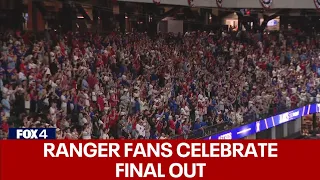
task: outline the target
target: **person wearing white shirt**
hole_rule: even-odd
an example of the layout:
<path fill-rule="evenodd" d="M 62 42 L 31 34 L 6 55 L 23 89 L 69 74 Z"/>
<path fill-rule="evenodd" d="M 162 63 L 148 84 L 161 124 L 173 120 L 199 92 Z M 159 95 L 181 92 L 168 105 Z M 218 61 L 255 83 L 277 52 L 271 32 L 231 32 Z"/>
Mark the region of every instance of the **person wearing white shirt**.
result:
<path fill-rule="evenodd" d="M 90 125 L 86 125 L 88 126 L 85 126 L 83 131 L 82 132 L 82 139 L 85 140 L 90 140 L 91 138 L 91 132 L 92 130 Z"/>
<path fill-rule="evenodd" d="M 57 110 L 56 105 L 57 104 L 53 103 L 49 110 L 51 117 L 53 122 L 56 122 L 56 116 Z"/>
<path fill-rule="evenodd" d="M 92 101 L 95 102 L 97 101 L 97 96 L 95 92 L 92 92 Z"/>
<path fill-rule="evenodd" d="M 162 134 L 159 139 L 162 140 L 167 139 L 165 135 L 163 134 Z"/>
<path fill-rule="evenodd" d="M 241 124 L 243 121 L 243 115 L 240 108 L 239 108 L 237 112 L 236 113 L 236 118 L 237 124 Z"/>
<path fill-rule="evenodd" d="M 101 139 L 105 140 L 109 139 L 109 133 L 108 135 L 109 129 L 106 128 L 101 134 L 102 134 L 100 138 Z"/>
<path fill-rule="evenodd" d="M 319 103 L 320 103 L 320 92 L 318 92 L 318 94 L 316 96 L 316 102 Z"/>
<path fill-rule="evenodd" d="M 31 100 L 30 95 L 31 94 L 25 93 L 25 110 L 29 113 L 30 107 L 31 103 L 30 105 L 30 98 Z"/>
<path fill-rule="evenodd" d="M 84 94 L 85 104 L 88 108 L 90 105 L 89 95 L 85 92 L 84 92 L 83 96 Z"/>
<path fill-rule="evenodd" d="M 5 86 L 3 86 L 2 91 L 3 96 L 4 95 L 8 95 L 8 93 L 9 89 Z"/>
<path fill-rule="evenodd" d="M 187 105 L 184 107 L 185 113 L 185 114 L 188 118 L 190 115 L 190 110 L 188 106 Z"/>
<path fill-rule="evenodd" d="M 61 108 L 65 114 L 66 112 L 67 114 L 67 101 L 66 96 L 64 91 L 60 98 L 61 100 Z"/>
<path fill-rule="evenodd" d="M 286 97 L 286 104 L 287 108 L 290 108 L 291 106 L 291 101 L 290 97 Z"/>
<path fill-rule="evenodd" d="M 301 105 L 305 103 L 306 101 L 307 103 L 307 95 L 305 91 L 303 90 L 300 94 L 299 98 L 300 96 L 300 103 Z"/>
<path fill-rule="evenodd" d="M 200 114 L 201 114 L 199 110 L 197 110 L 199 109 L 195 110 L 195 119 L 200 119 L 201 121 Z"/>
<path fill-rule="evenodd" d="M 23 72 L 19 72 L 18 76 L 20 81 L 23 81 L 27 79 L 24 73 Z"/>
<path fill-rule="evenodd" d="M 142 101 L 140 97 L 139 99 L 140 105 L 141 112 L 142 112 L 148 108 L 147 105 L 147 104 L 143 99 Z"/>
<path fill-rule="evenodd" d="M 136 129 L 137 131 L 139 136 L 141 136 L 145 137 L 146 134 L 145 129 L 145 128 L 142 121 L 138 121 L 140 122 L 136 125 Z"/>

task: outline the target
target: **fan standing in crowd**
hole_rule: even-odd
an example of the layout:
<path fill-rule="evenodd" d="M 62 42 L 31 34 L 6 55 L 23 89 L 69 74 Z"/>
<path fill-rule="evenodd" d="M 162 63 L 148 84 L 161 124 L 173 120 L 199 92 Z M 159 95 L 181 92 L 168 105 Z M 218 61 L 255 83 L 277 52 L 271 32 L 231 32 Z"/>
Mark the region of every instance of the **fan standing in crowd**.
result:
<path fill-rule="evenodd" d="M 52 33 L 45 38 L 36 40 L 29 35 L 8 31 L 0 35 L 0 45 L 1 133 L 5 138 L 9 127 L 44 128 L 56 127 L 57 139 L 149 139 L 192 138 L 201 137 L 217 131 L 217 127 L 227 129 L 236 126 L 309 103 L 320 102 L 320 80 L 319 75 L 320 64 L 317 39 L 301 34 L 284 35 L 281 33 L 274 35 L 239 32 L 236 37 L 224 32 L 217 34 L 202 32 L 189 32 L 184 36 L 173 37 L 169 34 L 161 34 L 151 40 L 145 33 L 129 33 L 124 35 L 115 33 L 106 36 L 88 33 L 84 34 L 74 33 L 60 34 Z"/>

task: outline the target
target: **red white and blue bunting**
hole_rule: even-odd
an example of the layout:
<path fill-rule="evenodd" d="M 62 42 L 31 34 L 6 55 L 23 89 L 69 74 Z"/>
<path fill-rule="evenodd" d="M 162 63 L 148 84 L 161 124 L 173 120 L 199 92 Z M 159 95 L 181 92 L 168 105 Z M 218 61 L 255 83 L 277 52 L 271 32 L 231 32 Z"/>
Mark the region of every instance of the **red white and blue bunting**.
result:
<path fill-rule="evenodd" d="M 158 5 L 161 3 L 161 0 L 153 0 L 154 3 Z"/>
<path fill-rule="evenodd" d="M 188 0 L 188 5 L 191 7 L 195 6 L 194 5 L 194 0 Z"/>
<path fill-rule="evenodd" d="M 223 0 L 216 0 L 216 3 L 219 8 L 223 7 L 222 6 Z"/>
<path fill-rule="evenodd" d="M 320 9 L 320 0 L 314 0 L 315 7 L 318 9 Z"/>
<path fill-rule="evenodd" d="M 264 9 L 270 9 L 272 5 L 273 1 L 274 0 L 259 0 Z"/>

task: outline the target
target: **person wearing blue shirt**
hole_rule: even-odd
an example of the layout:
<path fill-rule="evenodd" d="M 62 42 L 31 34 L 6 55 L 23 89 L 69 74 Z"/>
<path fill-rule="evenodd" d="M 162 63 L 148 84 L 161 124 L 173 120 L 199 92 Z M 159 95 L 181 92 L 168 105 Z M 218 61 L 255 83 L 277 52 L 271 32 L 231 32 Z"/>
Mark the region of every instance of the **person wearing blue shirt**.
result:
<path fill-rule="evenodd" d="M 135 104 L 134 109 L 134 113 L 139 113 L 141 109 L 140 103 L 138 99 L 139 98 L 135 98 L 134 106 Z"/>
<path fill-rule="evenodd" d="M 96 114 L 92 111 L 92 107 L 90 107 L 91 111 L 89 114 L 89 115 L 91 119 L 92 120 L 95 115 Z"/>
<path fill-rule="evenodd" d="M 1 101 L 2 107 L 4 112 L 6 116 L 6 117 L 10 117 L 10 113 L 11 107 L 9 101 L 7 99 L 6 95 L 3 95 L 3 99 Z"/>
<path fill-rule="evenodd" d="M 8 62 L 7 69 L 8 67 L 8 71 L 11 75 L 11 72 L 15 69 L 16 65 L 16 64 L 15 60 L 11 57 L 8 57 Z"/>
<path fill-rule="evenodd" d="M 181 124 L 181 119 L 180 118 L 176 121 L 175 128 L 177 130 L 180 128 Z"/>
<path fill-rule="evenodd" d="M 3 79 L 3 75 L 1 73 L 0 76 L 0 91 L 2 91 L 4 86 L 3 80 L 1 79 Z"/>
<path fill-rule="evenodd" d="M 291 61 L 291 54 L 289 53 L 287 53 L 286 56 L 288 63 L 292 62 Z"/>
<path fill-rule="evenodd" d="M 312 71 L 319 73 L 317 71 L 317 65 L 314 63 L 312 63 L 311 67 Z"/>
<path fill-rule="evenodd" d="M 151 81 L 155 81 L 158 80 L 158 76 L 156 74 L 152 73 L 151 76 Z"/>
<path fill-rule="evenodd" d="M 195 92 L 196 87 L 194 83 L 193 83 L 190 85 L 192 92 Z"/>
<path fill-rule="evenodd" d="M 120 84 L 124 86 L 130 86 L 130 84 L 125 80 L 121 80 Z"/>
<path fill-rule="evenodd" d="M 159 139 L 157 132 L 153 134 L 150 136 L 150 139 Z"/>
<path fill-rule="evenodd" d="M 188 97 L 190 96 L 185 97 L 188 99 L 186 99 L 188 104 L 192 104 L 192 102 L 190 98 Z"/>
<path fill-rule="evenodd" d="M 166 107 L 164 114 L 164 120 L 167 121 L 169 120 L 169 114 L 170 116 L 169 111 Z"/>
<path fill-rule="evenodd" d="M 59 64 L 62 65 L 62 64 L 64 60 L 64 56 L 59 56 L 58 59 Z"/>
<path fill-rule="evenodd" d="M 168 103 L 170 110 L 174 109 L 173 108 L 173 99 L 171 98 L 169 98 Z"/>
<path fill-rule="evenodd" d="M 178 108 L 178 106 L 176 102 L 174 101 L 176 100 L 171 99 L 169 103 L 170 110 L 174 112 L 175 114 L 177 112 Z"/>
<path fill-rule="evenodd" d="M 207 126 L 207 122 L 203 121 L 201 123 L 201 127 L 203 127 Z"/>
<path fill-rule="evenodd" d="M 320 75 L 320 67 L 317 67 L 317 73 L 319 77 Z"/>
<path fill-rule="evenodd" d="M 161 112 L 159 112 L 156 114 L 156 118 L 162 118 L 164 114 L 164 112 L 159 113 Z"/>
<path fill-rule="evenodd" d="M 205 133 L 204 132 L 202 128 L 202 123 L 201 123 L 199 118 L 197 118 L 197 119 L 193 126 L 193 130 L 196 131 L 193 133 L 197 136 L 201 136 Z"/>
<path fill-rule="evenodd" d="M 196 130 L 200 129 L 201 127 L 201 123 L 199 117 L 196 122 L 195 121 L 193 129 Z"/>
<path fill-rule="evenodd" d="M 126 71 L 126 67 L 125 66 L 121 64 L 119 68 L 120 73 L 121 77 Z"/>
<path fill-rule="evenodd" d="M 89 85 L 85 78 L 82 80 L 82 89 L 83 89 L 87 90 L 89 87 Z"/>

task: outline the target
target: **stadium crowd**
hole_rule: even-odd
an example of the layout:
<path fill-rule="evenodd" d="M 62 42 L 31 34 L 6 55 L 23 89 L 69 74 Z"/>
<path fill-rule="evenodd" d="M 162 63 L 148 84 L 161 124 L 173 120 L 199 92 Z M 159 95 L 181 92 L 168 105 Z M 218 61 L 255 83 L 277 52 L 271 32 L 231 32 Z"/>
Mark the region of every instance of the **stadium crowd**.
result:
<path fill-rule="evenodd" d="M 164 139 L 180 137 L 191 138 L 190 134 L 200 137 L 206 135 L 205 128 L 219 126 L 225 129 L 236 126 L 312 102 L 320 102 L 320 63 L 318 50 L 319 42 L 316 36 L 308 36 L 301 32 L 268 34 L 243 32 L 234 35 L 227 32 L 189 32 L 184 35 L 173 36 L 169 34 L 160 34 L 152 39 L 144 33 L 112 33 L 107 35 L 84 33 L 86 34 L 74 33 L 61 34 L 47 31 L 44 38 L 36 38 L 26 33 L 9 31 L 0 34 L 0 69 L 1 129 L 5 137 L 9 127 L 56 127 L 58 139 Z"/>

